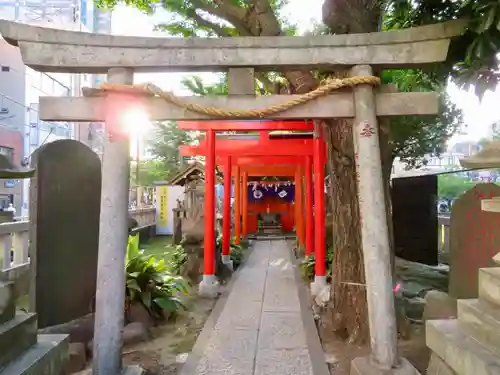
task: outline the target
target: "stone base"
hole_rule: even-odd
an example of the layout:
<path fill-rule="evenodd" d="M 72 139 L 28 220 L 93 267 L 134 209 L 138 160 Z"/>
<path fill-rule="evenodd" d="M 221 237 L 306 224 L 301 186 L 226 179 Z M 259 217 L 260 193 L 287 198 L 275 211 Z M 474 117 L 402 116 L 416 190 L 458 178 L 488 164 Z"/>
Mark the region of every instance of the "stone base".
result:
<path fill-rule="evenodd" d="M 147 372 L 139 366 L 137 365 L 132 365 L 124 368 L 121 373 L 123 375 L 146 375 Z M 75 375 L 93 375 L 93 371 L 92 368 L 87 368 L 86 370 L 73 374 Z"/>
<path fill-rule="evenodd" d="M 326 305 L 330 298 L 330 285 L 326 281 L 326 276 L 315 276 L 314 281 L 310 284 L 310 288 L 311 294 L 315 301 L 317 305 L 322 306 Z"/>
<path fill-rule="evenodd" d="M 0 375 L 47 375 L 60 374 L 64 373 L 64 366 L 67 360 L 69 340 L 67 335 L 61 334 L 55 335 L 38 335 L 38 342 L 32 346 L 14 360 L 10 361 L 6 366 L 0 369 Z"/>
<path fill-rule="evenodd" d="M 127 366 L 123 371 L 122 374 L 125 375 L 145 375 L 146 373 L 146 371 L 139 366 L 135 365 L 131 366 Z"/>
<path fill-rule="evenodd" d="M 376 365 L 372 361 L 370 357 L 359 357 L 352 360 L 351 364 L 350 375 L 420 375 L 417 369 L 414 368 L 406 359 L 402 358 L 400 360 L 400 367 L 389 370 L 378 369 Z"/>
<path fill-rule="evenodd" d="M 427 370 L 426 374 L 429 375 L 456 375 L 456 373 L 438 356 L 434 353 L 432 353 L 431 356 Z"/>
<path fill-rule="evenodd" d="M 222 255 L 222 263 L 228 267 L 231 271 L 234 271 L 233 261 L 231 260 L 230 255 Z"/>
<path fill-rule="evenodd" d="M 453 319 L 457 317 L 457 300 L 446 293 L 436 290 L 432 290 L 427 293 L 425 299 L 425 305 L 423 315 L 423 321 L 432 320 L 449 319 Z"/>
<path fill-rule="evenodd" d="M 206 298 L 217 298 L 219 295 L 219 283 L 215 275 L 203 275 L 203 278 L 199 285 L 198 290 L 200 296 Z"/>

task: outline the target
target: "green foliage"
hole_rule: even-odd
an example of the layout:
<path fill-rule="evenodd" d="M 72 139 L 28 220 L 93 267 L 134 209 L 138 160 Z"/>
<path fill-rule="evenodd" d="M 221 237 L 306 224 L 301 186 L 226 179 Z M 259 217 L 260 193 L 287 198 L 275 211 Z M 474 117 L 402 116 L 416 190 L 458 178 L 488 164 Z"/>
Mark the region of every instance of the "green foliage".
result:
<path fill-rule="evenodd" d="M 390 133 L 389 142 L 393 159 L 397 157 L 410 168 L 422 166 L 425 162 L 424 156 L 431 154 L 437 155 L 444 151 L 446 143 L 459 128 L 462 123 L 462 111 L 450 101 L 446 93 L 447 80 L 445 76 L 438 75 L 433 71 L 418 69 L 395 69 L 391 70 L 384 70 L 381 75 L 382 83 L 387 84 L 395 84 L 400 92 L 437 92 L 439 96 L 439 115 L 415 116 L 396 116 L 385 119 L 389 124 Z M 320 35 L 328 33 L 328 28 L 317 28 L 315 34 Z M 319 73 L 318 79 L 327 79 L 331 73 Z"/>
<path fill-rule="evenodd" d="M 500 48 L 500 0 L 442 0 L 438 1 L 432 0 L 417 1 L 407 0 L 391 0 L 389 4 L 385 19 L 384 26 L 389 29 L 402 28 L 435 23 L 460 18 L 468 18 L 468 27 L 465 33 L 459 38 L 455 39 L 450 47 L 447 64 L 443 64 L 434 72 L 444 78 L 450 76 L 454 78 L 455 82 L 467 90 L 474 84 L 476 94 L 480 97 L 488 90 L 494 90 L 500 81 L 500 75 L 498 71 L 498 60 L 497 55 Z"/>
<path fill-rule="evenodd" d="M 246 246 L 242 244 L 239 245 L 234 242 L 234 238 L 232 238 L 230 244 L 230 258 L 233 263 L 233 269 L 236 270 L 242 263 L 244 258 Z M 219 235 L 216 239 L 216 246 L 215 251 L 222 252 L 222 235 Z"/>
<path fill-rule="evenodd" d="M 173 276 L 168 272 L 164 259 L 157 260 L 155 256 L 146 254 L 139 247 L 139 235 L 135 236 L 129 236 L 126 257 L 126 303 L 127 307 L 135 303 L 140 303 L 145 307 L 152 317 L 159 319 L 164 318 L 164 310 L 172 313 L 186 308 L 178 294 L 187 294 L 187 283 L 180 277 Z"/>
<path fill-rule="evenodd" d="M 433 71 L 418 69 L 402 69 L 398 70 L 383 70 L 382 79 L 383 83 L 396 84 L 399 91 L 408 92 L 426 92 L 433 91 L 439 94 L 439 115 L 415 116 L 402 116 L 392 117 L 388 119 L 390 126 L 390 144 L 392 148 L 392 158 L 398 157 L 410 168 L 422 166 L 425 162 L 424 155 L 437 155 L 445 150 L 446 143 L 460 127 L 462 123 L 462 111 L 450 101 L 446 91 L 447 80 L 445 76 L 438 75 Z"/>
<path fill-rule="evenodd" d="M 170 253 L 169 262 L 168 260 L 169 267 L 172 273 L 178 275 L 180 274 L 183 267 L 186 263 L 188 259 L 187 255 L 182 245 L 177 245 L 174 250 Z"/>
<path fill-rule="evenodd" d="M 303 260 L 300 265 L 300 269 L 302 277 L 307 280 L 312 280 L 314 277 L 315 271 L 314 273 L 315 267 L 315 256 L 313 253 L 312 255 L 306 256 Z M 326 256 L 326 267 L 327 275 L 332 275 L 333 255 L 334 255 L 333 248 L 328 248 Z"/>
<path fill-rule="evenodd" d="M 157 160 L 144 160 L 140 161 L 139 170 L 139 177 L 136 176 L 137 172 L 135 167 L 131 167 L 131 179 L 133 183 L 130 185 L 136 185 L 136 183 L 142 186 L 151 186 L 156 181 L 163 181 L 167 179 L 169 175 L 169 171 L 165 168 L 165 164 L 161 161 Z"/>
<path fill-rule="evenodd" d="M 148 144 L 148 148 L 155 160 L 144 163 L 144 169 L 140 170 L 141 176 L 141 184 L 145 185 L 146 178 L 150 179 L 160 177 L 160 180 L 167 180 L 179 172 L 181 168 L 181 159 L 179 151 L 181 145 L 187 145 L 195 143 L 200 135 L 179 129 L 176 122 L 168 121 L 155 124 L 152 139 Z M 142 179 L 144 172 L 144 182 Z"/>
<path fill-rule="evenodd" d="M 228 91 L 227 80 L 227 75 L 223 74 L 219 79 L 219 81 L 209 85 L 203 83 L 202 78 L 198 76 L 194 76 L 186 77 L 181 80 L 181 84 L 195 96 L 212 96 L 227 95 Z"/>
<path fill-rule="evenodd" d="M 475 186 L 477 182 L 467 180 L 467 179 L 456 176 L 450 174 L 438 176 L 438 196 L 442 198 L 454 199 L 458 197 Z"/>

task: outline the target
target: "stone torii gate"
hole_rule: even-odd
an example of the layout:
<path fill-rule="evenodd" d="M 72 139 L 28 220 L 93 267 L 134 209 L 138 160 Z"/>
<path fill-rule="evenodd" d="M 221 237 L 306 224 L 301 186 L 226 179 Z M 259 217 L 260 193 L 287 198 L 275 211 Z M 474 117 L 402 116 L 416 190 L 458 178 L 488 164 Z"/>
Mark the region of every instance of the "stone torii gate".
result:
<path fill-rule="evenodd" d="M 257 117 L 273 119 L 309 119 L 354 118 L 354 136 L 362 224 L 361 229 L 366 278 L 372 353 L 370 357 L 356 358 L 351 366 L 362 374 L 414 373 L 409 363 L 398 356 L 387 223 L 381 169 L 377 117 L 388 116 L 437 114 L 438 108 L 437 95 L 428 92 L 400 93 L 373 88 L 379 81 L 373 74 L 373 70 L 414 67 L 441 62 L 446 59 L 450 38 L 461 33 L 463 28 L 461 23 L 452 22 L 390 32 L 331 36 L 234 38 L 152 38 L 100 35 L 30 26 L 1 20 L 0 33 L 6 41 L 19 47 L 24 63 L 37 71 L 52 72 L 108 74 L 107 84 L 100 90 L 87 90 L 84 97 L 40 97 L 40 119 L 48 121 L 89 122 L 105 122 L 108 136 L 104 151 L 94 348 L 94 375 L 118 375 L 121 371 L 121 331 L 123 324 L 124 286 L 124 251 L 127 241 L 127 198 L 129 179 L 129 138 L 120 125 L 127 108 L 140 106 L 146 110 L 151 121 L 163 120 L 252 119 Z M 230 96 L 180 98 L 151 86 L 132 87 L 134 72 L 228 71 Z M 351 68 L 351 78 L 332 81 L 307 95 L 275 95 L 254 97 L 254 70 L 328 69 Z M 352 87 L 352 92 L 345 91 L 329 94 L 333 90 L 346 86 Z"/>

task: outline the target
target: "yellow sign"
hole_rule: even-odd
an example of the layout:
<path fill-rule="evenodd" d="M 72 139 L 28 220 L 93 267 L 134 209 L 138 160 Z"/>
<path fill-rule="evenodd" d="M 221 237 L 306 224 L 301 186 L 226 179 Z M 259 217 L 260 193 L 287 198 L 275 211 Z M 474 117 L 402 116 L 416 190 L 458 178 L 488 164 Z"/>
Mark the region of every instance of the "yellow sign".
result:
<path fill-rule="evenodd" d="M 159 186 L 158 189 L 158 198 L 157 196 L 158 202 L 159 222 L 159 226 L 162 227 L 167 227 L 168 225 L 168 186 Z"/>

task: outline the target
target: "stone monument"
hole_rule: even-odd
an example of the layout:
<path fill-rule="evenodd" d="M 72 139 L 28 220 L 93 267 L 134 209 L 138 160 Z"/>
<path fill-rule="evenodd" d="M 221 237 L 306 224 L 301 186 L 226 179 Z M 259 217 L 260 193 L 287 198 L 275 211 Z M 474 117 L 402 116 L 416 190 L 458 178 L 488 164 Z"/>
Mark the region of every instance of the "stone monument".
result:
<path fill-rule="evenodd" d="M 96 286 L 101 188 L 101 163 L 96 153 L 82 143 L 74 140 L 57 140 L 41 147 L 33 154 L 32 165 L 38 170 L 31 182 L 30 195 L 30 218 L 31 262 L 34 272 L 36 295 L 32 308 L 39 314 L 39 328 L 62 324 L 81 317 L 92 312 Z"/>
<path fill-rule="evenodd" d="M 20 375 L 27 374 L 46 375 L 61 374 L 67 357 L 69 344 L 67 335 L 54 334 L 44 335 L 37 335 L 37 314 L 16 311 L 16 302 L 19 288 L 21 268 L 29 267 L 29 262 L 18 267 L 0 271 L 0 375 Z M 0 178 L 14 178 L 18 179 L 32 177 L 35 173 L 35 169 L 23 170 L 14 166 L 5 156 L 0 155 Z"/>
<path fill-rule="evenodd" d="M 426 324 L 426 344 L 432 351 L 431 359 L 427 371 L 427 375 L 437 375 L 500 374 L 500 266 L 500 253 L 491 256 L 496 267 L 479 268 L 478 276 L 476 299 L 461 299 L 457 300 L 458 314 L 458 319 L 440 320 L 429 320 Z M 460 161 L 464 168 L 500 168 L 500 141 L 494 141 L 478 154 Z M 486 198 L 481 201 L 481 210 L 492 215 L 500 215 L 500 197 Z"/>

